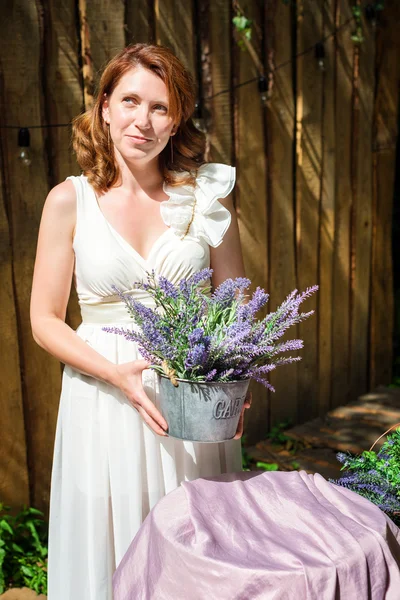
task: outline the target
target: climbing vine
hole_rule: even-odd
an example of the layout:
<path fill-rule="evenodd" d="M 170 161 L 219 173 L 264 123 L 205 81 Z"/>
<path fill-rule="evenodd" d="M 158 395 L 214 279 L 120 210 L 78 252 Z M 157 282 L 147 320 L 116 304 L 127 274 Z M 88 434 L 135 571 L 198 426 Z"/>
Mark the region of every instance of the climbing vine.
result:
<path fill-rule="evenodd" d="M 384 8 L 384 0 L 377 0 L 362 6 L 357 2 L 353 2 L 351 8 L 354 21 L 354 28 L 351 34 L 351 40 L 356 44 L 360 44 L 364 42 L 363 13 L 366 19 L 372 26 L 376 26 L 381 12 Z M 253 21 L 246 17 L 238 2 L 234 1 L 234 9 L 236 13 L 232 20 L 234 26 L 238 34 L 237 42 L 239 47 L 244 50 L 247 42 L 251 40 L 252 34 Z M 288 5 L 297 6 L 297 0 L 282 0 L 283 4 Z"/>

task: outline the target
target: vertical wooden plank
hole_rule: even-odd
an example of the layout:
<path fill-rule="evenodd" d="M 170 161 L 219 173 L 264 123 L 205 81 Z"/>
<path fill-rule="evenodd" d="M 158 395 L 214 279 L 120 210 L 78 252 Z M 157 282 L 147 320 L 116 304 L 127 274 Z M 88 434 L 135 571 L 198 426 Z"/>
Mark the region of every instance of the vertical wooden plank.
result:
<path fill-rule="evenodd" d="M 356 81 L 355 93 L 354 116 L 356 131 L 354 140 L 355 166 L 354 190 L 352 218 L 352 245 L 351 254 L 352 258 L 351 297 L 351 345 L 350 349 L 351 379 L 351 397 L 355 398 L 367 391 L 368 336 L 369 328 L 371 255 L 372 215 L 372 128 L 374 104 L 375 68 L 375 50 L 374 29 L 364 20 L 364 33 L 365 41 L 356 48 L 359 72 Z"/>
<path fill-rule="evenodd" d="M 268 283 L 267 228 L 267 173 L 265 149 L 265 138 L 264 111 L 256 82 L 236 89 L 236 115 L 235 119 L 236 129 L 235 135 L 237 166 L 236 204 L 241 240 L 243 245 L 246 274 L 251 279 L 254 289 L 257 285 L 266 288 Z M 247 18 L 254 23 L 251 41 L 246 52 L 235 46 L 235 70 L 239 83 L 261 74 L 263 67 L 263 43 L 259 24 L 263 24 L 263 13 L 261 5 L 255 0 L 240 1 L 240 7 Z M 253 384 L 253 406 L 248 419 L 248 437 L 249 441 L 263 438 L 268 430 L 268 400 L 266 390 L 261 384 Z"/>
<path fill-rule="evenodd" d="M 189 70 L 196 80 L 195 34 L 193 26 L 194 22 L 193 13 L 193 1 L 181 2 L 177 2 L 173 0 L 155 0 L 155 21 L 156 43 L 164 45 L 172 49 L 177 56 Z"/>
<path fill-rule="evenodd" d="M 206 132 L 205 161 L 211 162 L 210 150 L 211 148 L 211 142 L 209 133 L 210 121 L 208 112 L 209 108 L 209 103 L 206 99 L 212 95 L 212 68 L 210 38 L 210 0 L 194 0 L 193 5 L 193 13 L 195 37 L 195 56 L 197 64 L 198 75 L 197 88 L 197 100 L 200 110 L 203 114 L 203 120 Z"/>
<path fill-rule="evenodd" d="M 272 96 L 267 109 L 267 142 L 269 193 L 268 229 L 269 233 L 269 271 L 268 290 L 271 295 L 269 310 L 274 310 L 296 286 L 295 261 L 295 221 L 293 197 L 293 181 L 294 111 L 293 70 L 294 66 L 291 60 L 293 49 L 291 8 L 278 0 L 268 4 L 266 27 L 267 59 L 270 67 L 283 64 L 284 66 L 270 73 L 273 78 Z M 270 380 L 277 392 L 271 394 L 271 425 L 288 419 L 295 423 L 297 418 L 297 370 L 295 365 L 281 366 L 271 374 Z M 297 327 L 290 330 L 290 338 L 297 337 Z"/>
<path fill-rule="evenodd" d="M 352 201 L 351 170 L 352 110 L 353 72 L 353 62 L 354 46 L 350 36 L 351 29 L 347 25 L 338 32 L 337 39 L 335 107 L 336 139 L 335 153 L 336 173 L 341 175 L 336 177 L 335 184 L 335 218 L 333 254 L 332 327 L 332 384 L 331 407 L 333 408 L 347 402 L 349 398 L 349 359 L 350 303 L 350 216 Z M 351 17 L 351 10 L 348 0 L 338 0 L 336 11 L 336 24 L 338 28 Z"/>
<path fill-rule="evenodd" d="M 80 67 L 78 33 L 76 18 L 76 5 L 74 0 L 66 0 L 61 4 L 56 0 L 36 0 L 42 9 L 44 17 L 44 62 L 42 74 L 43 78 L 44 108 L 48 123 L 53 124 L 70 123 L 73 117 L 84 109 L 84 102 L 82 84 L 82 76 Z M 54 186 L 64 180 L 68 175 L 79 174 L 80 170 L 70 146 L 70 140 L 71 132 L 69 127 L 50 127 L 47 132 L 49 149 L 50 173 L 50 184 Z"/>
<path fill-rule="evenodd" d="M 322 141 L 322 180 L 320 204 L 319 243 L 319 261 L 318 270 L 319 288 L 317 300 L 318 348 L 318 399 L 318 414 L 323 415 L 330 409 L 331 397 L 332 372 L 331 368 L 332 358 L 332 314 L 335 308 L 332 304 L 333 259 L 334 254 L 335 184 L 336 175 L 335 164 L 335 86 L 335 38 L 331 35 L 335 27 L 335 0 L 324 0 L 322 5 L 323 15 L 323 36 L 328 38 L 325 42 L 325 70 L 323 74 Z"/>
<path fill-rule="evenodd" d="M 231 89 L 231 53 L 230 42 L 232 27 L 232 17 L 230 4 L 223 0 L 212 0 L 210 4 L 210 21 L 209 34 L 211 50 L 211 60 L 212 94 L 216 96 L 207 106 L 212 116 L 211 130 L 209 135 L 211 151 L 211 161 L 220 162 L 232 165 L 233 155 Z"/>
<path fill-rule="evenodd" d="M 153 43 L 155 40 L 154 5 L 153 0 L 136 0 L 133 2 L 129 0 L 125 2 L 126 12 L 125 11 L 126 28 L 126 44 L 139 43 Z"/>
<path fill-rule="evenodd" d="M 42 9 L 44 20 L 44 66 L 43 70 L 44 106 L 47 123 L 56 124 L 70 123 L 73 117 L 80 113 L 84 109 L 83 83 L 80 65 L 78 29 L 75 0 L 66 0 L 61 4 L 56 0 L 36 0 Z M 80 174 L 80 169 L 71 148 L 71 129 L 67 127 L 50 127 L 47 132 L 47 147 L 49 152 L 50 170 L 50 186 L 52 187 L 64 180 L 67 176 Z M 80 311 L 74 286 L 72 286 L 67 312 L 66 322 L 75 330 L 81 321 Z"/>
<path fill-rule="evenodd" d="M 22 377 L 26 438 L 30 485 L 30 503 L 47 511 L 48 491 L 52 454 L 49 450 L 48 432 L 54 430 L 54 421 L 60 389 L 60 367 L 59 362 L 37 346 L 32 337 L 29 313 L 31 285 L 37 237 L 43 202 L 48 190 L 47 172 L 48 168 L 45 155 L 44 129 L 31 129 L 31 147 L 32 163 L 29 167 L 21 164 L 17 158 L 17 131 L 8 129 L 2 132 L 1 140 L 6 176 L 5 184 L 7 208 L 10 224 L 18 331 Z M 8 60 L 2 62 L 4 89 L 1 108 L 4 124 L 31 125 L 43 125 L 41 99 L 41 30 L 36 4 L 22 0 L 16 0 L 11 3 L 0 3 L 0 16 L 3 23 L 7 23 L 0 38 L 0 56 L 7 56 Z M 27 40 L 29 40 L 29 52 L 27 52 Z"/>
<path fill-rule="evenodd" d="M 369 384 L 372 389 L 379 385 L 388 385 L 392 379 L 393 315 L 393 284 L 392 239 L 393 194 L 396 163 L 396 142 L 398 134 L 398 119 L 400 64 L 400 38 L 398 34 L 400 23 L 400 4 L 394 0 L 387 0 L 377 33 L 376 62 L 377 83 L 374 121 L 373 200 L 373 239 L 371 273 L 371 314 L 370 337 L 370 373 Z"/>
<path fill-rule="evenodd" d="M 297 58 L 297 63 L 296 160 L 296 234 L 297 278 L 298 286 L 301 291 L 318 282 L 319 228 L 319 218 L 322 164 L 322 141 L 321 136 L 322 114 L 322 74 L 314 55 L 309 52 Z M 303 421 L 315 417 L 318 413 L 318 395 L 317 366 L 318 344 L 317 319 L 314 315 L 299 325 L 299 336 L 304 342 L 304 350 L 302 354 L 302 360 L 298 365 L 298 418 Z M 316 36 L 321 39 L 323 34 L 321 4 L 308 0 L 304 0 L 298 4 L 298 29 L 297 50 L 299 54 L 315 44 Z M 317 294 L 307 301 L 306 310 L 317 309 Z"/>
<path fill-rule="evenodd" d="M 0 417 L 1 437 L 0 468 L 0 497 L 2 502 L 16 508 L 29 503 L 29 488 L 24 418 L 19 351 L 19 342 L 14 289 L 10 232 L 10 225 L 6 209 L 4 193 L 3 171 L 4 165 L 0 163 L 0 308 L 0 357 L 0 379 L 2 383 L 0 395 Z M 0 72 L 0 91 L 3 86 L 2 77 Z M 0 124 L 3 124 L 3 119 L 0 119 Z"/>
<path fill-rule="evenodd" d="M 79 12 L 81 25 L 82 51 L 84 66 L 84 76 L 87 69 L 87 88 L 88 94 L 85 100 L 86 108 L 90 107 L 90 96 L 93 91 L 93 86 L 97 85 L 101 73 L 107 62 L 117 54 L 125 45 L 125 5 L 121 0 L 79 0 Z M 89 81 L 93 76 L 93 82 Z"/>

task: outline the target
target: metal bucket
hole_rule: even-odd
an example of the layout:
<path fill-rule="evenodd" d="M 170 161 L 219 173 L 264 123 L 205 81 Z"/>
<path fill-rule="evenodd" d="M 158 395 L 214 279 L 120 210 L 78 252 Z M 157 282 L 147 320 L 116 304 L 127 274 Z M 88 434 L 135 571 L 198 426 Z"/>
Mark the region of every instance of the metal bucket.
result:
<path fill-rule="evenodd" d="M 168 433 L 172 437 L 190 441 L 205 442 L 219 442 L 228 440 L 233 438 L 236 432 L 239 419 L 249 385 L 250 379 L 231 382 L 194 382 L 177 378 L 179 384 L 176 388 L 167 376 L 158 373 L 160 394 L 159 399 L 160 409 L 169 426 Z"/>

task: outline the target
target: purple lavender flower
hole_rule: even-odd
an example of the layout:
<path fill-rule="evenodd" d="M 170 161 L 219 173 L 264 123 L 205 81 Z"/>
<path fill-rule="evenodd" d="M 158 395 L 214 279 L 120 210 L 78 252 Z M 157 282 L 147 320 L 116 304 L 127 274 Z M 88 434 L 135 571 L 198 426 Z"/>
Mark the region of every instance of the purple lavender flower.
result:
<path fill-rule="evenodd" d="M 229 306 L 233 301 L 236 297 L 237 293 L 242 296 L 245 290 L 249 287 L 251 283 L 249 279 L 245 278 L 237 278 L 234 280 L 230 278 L 223 282 L 217 287 L 212 296 L 212 302 L 217 302 L 223 307 Z"/>
<path fill-rule="evenodd" d="M 204 344 L 200 343 L 195 345 L 189 350 L 186 358 L 185 365 L 186 369 L 191 369 L 195 367 L 203 367 L 207 359 L 207 352 L 206 348 Z"/>
<path fill-rule="evenodd" d="M 204 330 L 201 328 L 195 328 L 188 336 L 188 340 L 191 345 L 198 343 L 203 337 L 204 335 Z"/>
<path fill-rule="evenodd" d="M 205 268 L 193 274 L 188 280 L 188 284 L 192 287 L 198 286 L 201 282 L 209 280 L 212 277 L 213 269 L 209 268 Z"/>
<path fill-rule="evenodd" d="M 162 276 L 159 276 L 158 280 L 158 284 L 160 288 L 165 295 L 165 296 L 169 298 L 176 299 L 178 298 L 178 292 L 174 285 L 166 278 Z"/>
<path fill-rule="evenodd" d="M 263 306 L 268 302 L 269 298 L 269 294 L 265 292 L 261 287 L 257 287 L 251 299 L 247 304 L 241 305 L 238 309 L 238 319 L 243 320 L 253 319 Z"/>
<path fill-rule="evenodd" d="M 217 369 L 214 368 L 206 374 L 205 379 L 207 381 L 212 381 L 213 379 L 217 373 Z"/>

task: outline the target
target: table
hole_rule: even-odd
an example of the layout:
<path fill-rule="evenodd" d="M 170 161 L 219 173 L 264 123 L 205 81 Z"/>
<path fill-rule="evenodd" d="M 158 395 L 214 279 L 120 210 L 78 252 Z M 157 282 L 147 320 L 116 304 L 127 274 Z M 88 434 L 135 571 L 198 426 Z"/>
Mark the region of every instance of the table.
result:
<path fill-rule="evenodd" d="M 201 478 L 191 482 L 186 482 L 163 498 L 148 515 L 116 571 L 113 578 L 114 600 L 340 600 L 400 600 L 400 531 L 389 518 L 372 503 L 353 492 L 328 482 L 320 475 L 294 471 L 290 472 L 245 472 L 225 474 L 215 478 Z"/>

